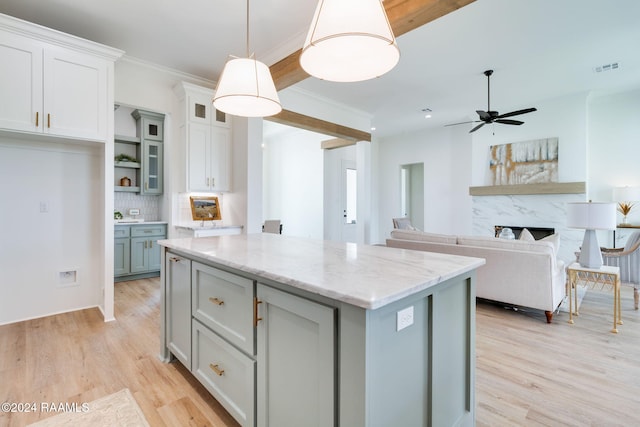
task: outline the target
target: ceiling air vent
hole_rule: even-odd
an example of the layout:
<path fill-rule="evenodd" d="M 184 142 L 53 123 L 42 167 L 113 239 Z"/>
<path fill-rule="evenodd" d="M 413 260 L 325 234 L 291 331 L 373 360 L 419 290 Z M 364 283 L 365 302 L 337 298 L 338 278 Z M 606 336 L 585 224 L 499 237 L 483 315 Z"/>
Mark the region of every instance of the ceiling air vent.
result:
<path fill-rule="evenodd" d="M 615 63 L 606 64 L 599 66 L 594 67 L 594 71 L 598 73 L 608 71 L 615 70 L 619 68 L 619 62 L 613 62 Z"/>

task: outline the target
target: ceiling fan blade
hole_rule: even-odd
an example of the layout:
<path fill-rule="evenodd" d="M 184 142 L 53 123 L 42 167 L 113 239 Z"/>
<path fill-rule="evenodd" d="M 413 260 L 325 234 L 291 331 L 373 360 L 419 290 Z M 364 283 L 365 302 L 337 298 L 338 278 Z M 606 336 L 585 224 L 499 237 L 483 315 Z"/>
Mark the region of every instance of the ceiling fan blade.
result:
<path fill-rule="evenodd" d="M 443 125 L 446 127 L 448 126 L 452 126 L 456 125 L 472 123 L 478 122 L 480 121 L 465 121 L 467 122 L 463 122 L 457 123 Z"/>
<path fill-rule="evenodd" d="M 481 120 L 486 121 L 491 119 L 491 115 L 487 112 L 479 110 L 476 110 L 476 111 L 479 116 Z"/>
<path fill-rule="evenodd" d="M 522 125 L 524 122 L 516 120 L 506 119 L 496 119 L 495 122 L 503 124 L 514 125 Z"/>
<path fill-rule="evenodd" d="M 535 108 L 526 108 L 528 109 L 524 109 L 511 112 L 500 115 L 496 118 L 505 118 L 528 113 L 533 112 L 538 110 Z"/>
<path fill-rule="evenodd" d="M 484 126 L 485 123 L 484 122 L 480 124 L 475 127 L 469 131 L 469 133 L 473 133 L 474 132 L 483 126 Z"/>

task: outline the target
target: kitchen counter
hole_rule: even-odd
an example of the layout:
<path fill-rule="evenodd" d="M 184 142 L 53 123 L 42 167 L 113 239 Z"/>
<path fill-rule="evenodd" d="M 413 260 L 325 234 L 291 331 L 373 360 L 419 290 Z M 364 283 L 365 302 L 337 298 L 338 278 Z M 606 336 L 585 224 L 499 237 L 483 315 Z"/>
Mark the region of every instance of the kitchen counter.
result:
<path fill-rule="evenodd" d="M 114 220 L 114 225 L 118 226 L 119 225 L 151 225 L 164 224 L 168 224 L 168 222 L 166 221 L 147 221 L 131 220 L 124 219 L 120 220 Z"/>
<path fill-rule="evenodd" d="M 176 239 L 160 241 L 159 244 L 171 249 L 244 272 L 261 276 L 297 288 L 366 309 L 375 309 L 397 300 L 484 265 L 484 259 L 416 251 L 398 250 L 381 246 L 365 245 L 291 237 L 267 233 L 192 239 Z"/>
<path fill-rule="evenodd" d="M 291 237 L 268 233 L 161 240 L 162 254 L 160 357 L 166 362 L 177 357 L 242 426 L 279 425 L 306 425 L 311 418 L 317 426 L 384 427 L 392 425 L 413 426 L 474 426 L 475 360 L 475 269 L 485 264 L 483 259 L 376 246 Z"/>

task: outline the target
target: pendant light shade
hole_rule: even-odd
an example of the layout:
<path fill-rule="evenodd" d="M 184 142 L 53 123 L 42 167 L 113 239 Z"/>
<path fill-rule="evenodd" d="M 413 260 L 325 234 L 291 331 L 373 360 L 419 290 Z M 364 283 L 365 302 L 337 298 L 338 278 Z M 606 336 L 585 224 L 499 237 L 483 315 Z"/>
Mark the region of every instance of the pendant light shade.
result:
<path fill-rule="evenodd" d="M 253 58 L 235 58 L 231 57 L 226 63 L 217 85 L 213 102 L 215 108 L 228 114 L 247 117 L 263 117 L 278 114 L 282 109 L 273 80 L 268 67 L 263 63 Z"/>
<path fill-rule="evenodd" d="M 248 117 L 263 117 L 278 114 L 282 109 L 269 68 L 264 63 L 257 61 L 253 55 L 249 55 L 250 38 L 249 33 L 249 0 L 246 2 L 246 58 L 231 57 L 227 61 L 218 82 L 213 100 L 213 104 L 216 109 L 232 115 Z"/>
<path fill-rule="evenodd" d="M 380 0 L 319 0 L 300 58 L 301 67 L 312 76 L 326 80 L 338 82 L 352 82 L 366 80 L 380 76 L 392 69 L 399 62 L 400 53 L 383 5 Z"/>

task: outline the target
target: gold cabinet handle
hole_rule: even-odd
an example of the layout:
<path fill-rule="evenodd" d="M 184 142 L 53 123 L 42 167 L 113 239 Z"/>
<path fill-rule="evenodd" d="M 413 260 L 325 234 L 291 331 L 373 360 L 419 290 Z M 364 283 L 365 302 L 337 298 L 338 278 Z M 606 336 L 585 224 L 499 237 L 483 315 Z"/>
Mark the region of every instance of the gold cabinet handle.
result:
<path fill-rule="evenodd" d="M 211 370 L 212 370 L 219 376 L 223 376 L 225 371 L 222 369 L 220 369 L 218 364 L 210 364 L 209 366 Z"/>
<path fill-rule="evenodd" d="M 37 128 L 39 125 L 39 112 L 36 112 L 35 125 Z"/>
<path fill-rule="evenodd" d="M 206 186 L 209 187 L 210 183 L 209 185 L 210 181 L 208 177 L 206 179 Z"/>
<path fill-rule="evenodd" d="M 153 241 L 149 241 L 149 248 L 153 248 Z"/>
<path fill-rule="evenodd" d="M 215 178 L 211 178 L 211 186 L 214 187 L 215 187 Z"/>
<path fill-rule="evenodd" d="M 171 257 L 168 259 L 172 262 L 180 262 L 181 260 L 180 258 L 176 257 Z"/>
<path fill-rule="evenodd" d="M 262 318 L 258 316 L 258 305 L 263 303 L 262 302 L 256 298 L 254 298 L 254 327 L 257 327 L 259 321 L 263 320 Z"/>
<path fill-rule="evenodd" d="M 47 126 L 48 128 L 52 127 L 50 125 L 50 114 L 47 114 Z"/>
<path fill-rule="evenodd" d="M 216 305 L 220 306 L 224 305 L 224 301 L 219 299 L 220 298 L 215 297 L 211 297 L 210 296 L 209 301 Z"/>
<path fill-rule="evenodd" d="M 144 247 L 146 250 L 148 242 L 148 241 L 144 241 Z"/>

